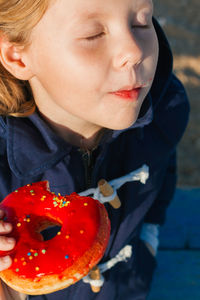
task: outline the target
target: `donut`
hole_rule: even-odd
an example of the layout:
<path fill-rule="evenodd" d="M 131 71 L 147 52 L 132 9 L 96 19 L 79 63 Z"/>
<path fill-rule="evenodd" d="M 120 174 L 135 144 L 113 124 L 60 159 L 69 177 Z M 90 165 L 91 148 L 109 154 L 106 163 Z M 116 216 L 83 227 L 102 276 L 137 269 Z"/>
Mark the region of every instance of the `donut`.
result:
<path fill-rule="evenodd" d="M 49 190 L 49 185 L 48 181 L 41 181 L 21 187 L 10 194 L 1 202 L 0 207 L 5 213 L 4 221 L 12 223 L 13 229 L 9 236 L 16 238 L 16 244 L 14 249 L 10 251 L 0 251 L 0 256 L 11 255 L 13 262 L 10 268 L 0 272 L 0 278 L 9 286 L 15 290 L 25 294 L 32 295 L 47 294 L 67 287 L 75 283 L 88 274 L 93 267 L 99 262 L 104 253 L 108 243 L 110 232 L 110 223 L 107 212 L 103 204 L 89 197 L 82 197 L 75 193 L 65 196 L 57 195 Z M 54 237 L 48 240 L 43 239 L 42 230 L 57 225 L 61 228 Z"/>

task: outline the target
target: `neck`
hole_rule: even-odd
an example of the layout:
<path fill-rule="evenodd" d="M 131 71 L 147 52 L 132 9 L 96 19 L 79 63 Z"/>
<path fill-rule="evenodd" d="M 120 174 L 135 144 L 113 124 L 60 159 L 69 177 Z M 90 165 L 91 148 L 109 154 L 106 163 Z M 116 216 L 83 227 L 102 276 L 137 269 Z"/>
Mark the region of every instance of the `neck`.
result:
<path fill-rule="evenodd" d="M 100 126 L 89 122 L 83 119 L 77 117 L 61 107 L 61 106 L 56 104 L 56 101 L 49 96 L 47 92 L 43 87 L 38 81 L 37 78 L 33 77 L 30 82 L 36 104 L 40 113 L 47 122 L 58 135 L 63 139 L 69 143 L 75 146 L 79 147 L 83 147 L 88 150 L 96 147 L 102 135 L 103 128 Z"/>
<path fill-rule="evenodd" d="M 57 123 L 57 122 L 53 121 L 42 113 L 40 112 L 41 116 L 42 115 L 43 119 L 45 119 L 54 132 L 64 140 L 74 146 L 76 146 L 84 150 L 91 150 L 95 148 L 96 148 L 100 141 L 100 140 L 104 133 L 106 129 L 99 127 L 95 127 L 95 126 L 87 128 L 87 126 L 83 126 L 78 128 L 71 128 L 67 127 L 67 125 Z"/>

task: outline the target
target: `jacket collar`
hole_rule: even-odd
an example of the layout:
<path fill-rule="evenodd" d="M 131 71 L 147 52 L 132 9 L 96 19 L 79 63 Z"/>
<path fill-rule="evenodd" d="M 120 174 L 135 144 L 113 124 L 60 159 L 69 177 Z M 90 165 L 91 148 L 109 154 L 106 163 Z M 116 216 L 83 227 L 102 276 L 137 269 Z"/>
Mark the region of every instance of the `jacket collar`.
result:
<path fill-rule="evenodd" d="M 27 118 L 17 118 L 11 117 L 7 118 L 7 151 L 9 163 L 12 170 L 17 177 L 22 178 L 35 176 L 43 172 L 59 161 L 66 155 L 70 152 L 72 146 L 66 143 L 56 135 L 46 123 L 40 118 L 39 114 L 35 113 Z"/>
<path fill-rule="evenodd" d="M 17 118 L 9 117 L 4 119 L 0 118 L 0 130 L 7 133 L 7 150 L 9 163 L 12 170 L 16 176 L 20 178 L 33 177 L 44 172 L 58 162 L 65 156 L 70 153 L 72 146 L 58 137 L 36 112 L 28 118 Z M 103 140 L 104 142 L 109 143 L 125 131 L 143 127 L 151 122 L 153 118 L 153 111 L 155 111 L 157 106 L 166 90 L 170 80 L 172 68 L 172 55 L 167 41 L 162 30 L 156 21 L 154 19 L 154 25 L 156 29 L 159 41 L 159 46 L 160 50 L 157 69 L 153 85 L 143 104 L 137 121 L 130 127 L 128 129 L 108 132 L 107 136 Z"/>

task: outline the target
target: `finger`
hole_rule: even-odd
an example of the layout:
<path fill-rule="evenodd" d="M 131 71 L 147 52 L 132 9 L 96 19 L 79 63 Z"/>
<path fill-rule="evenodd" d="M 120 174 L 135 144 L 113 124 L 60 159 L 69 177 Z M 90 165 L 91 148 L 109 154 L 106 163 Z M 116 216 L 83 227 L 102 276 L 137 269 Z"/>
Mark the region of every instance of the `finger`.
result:
<path fill-rule="evenodd" d="M 146 246 L 150 252 L 155 258 L 156 255 L 156 251 L 155 250 L 148 242 L 144 241 L 144 242 Z"/>
<path fill-rule="evenodd" d="M 12 263 L 12 258 L 11 260 L 10 256 L 3 256 L 5 257 L 0 257 L 0 271 L 2 271 L 10 267 Z"/>
<path fill-rule="evenodd" d="M 10 237 L 0 236 L 0 250 L 3 251 L 8 251 L 13 249 L 15 245 L 15 239 Z"/>
<path fill-rule="evenodd" d="M 1 220 L 0 221 L 0 234 L 6 233 L 4 234 L 9 233 L 12 231 L 12 225 L 9 223 L 5 222 Z"/>
<path fill-rule="evenodd" d="M 2 219 L 3 218 L 5 214 L 3 210 L 0 210 L 0 219 Z"/>

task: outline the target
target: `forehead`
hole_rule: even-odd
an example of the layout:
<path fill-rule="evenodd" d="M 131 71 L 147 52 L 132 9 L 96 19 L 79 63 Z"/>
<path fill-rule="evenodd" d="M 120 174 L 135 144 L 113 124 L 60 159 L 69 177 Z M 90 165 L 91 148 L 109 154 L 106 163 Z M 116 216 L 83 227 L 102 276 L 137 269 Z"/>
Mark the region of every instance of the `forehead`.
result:
<path fill-rule="evenodd" d="M 49 31 L 53 31 L 62 29 L 67 30 L 71 30 L 88 23 L 88 21 L 98 19 L 104 21 L 108 19 L 112 19 L 114 17 L 118 17 L 120 18 L 129 15 L 130 11 L 137 12 L 143 9 L 148 9 L 148 11 L 151 11 L 153 6 L 152 0 L 53 0 L 51 4 L 42 18 L 32 32 L 32 37 L 38 32 L 45 31 L 47 26 Z"/>
<path fill-rule="evenodd" d="M 78 17 L 80 21 L 80 19 L 90 19 L 101 16 L 118 12 L 122 12 L 130 8 L 135 11 L 146 7 L 151 9 L 152 5 L 152 0 L 56 0 L 52 6 L 54 6 L 54 10 L 53 13 L 56 14 L 56 11 L 60 10 L 66 17 L 70 17 L 74 18 Z"/>
<path fill-rule="evenodd" d="M 76 6 L 77 12 L 83 18 L 87 17 L 92 18 L 102 15 L 104 13 L 113 12 L 120 9 L 123 10 L 129 8 L 131 8 L 137 11 L 138 10 L 144 7 L 152 7 L 152 0 L 83 0 L 69 0 L 73 2 L 74 9 Z"/>

